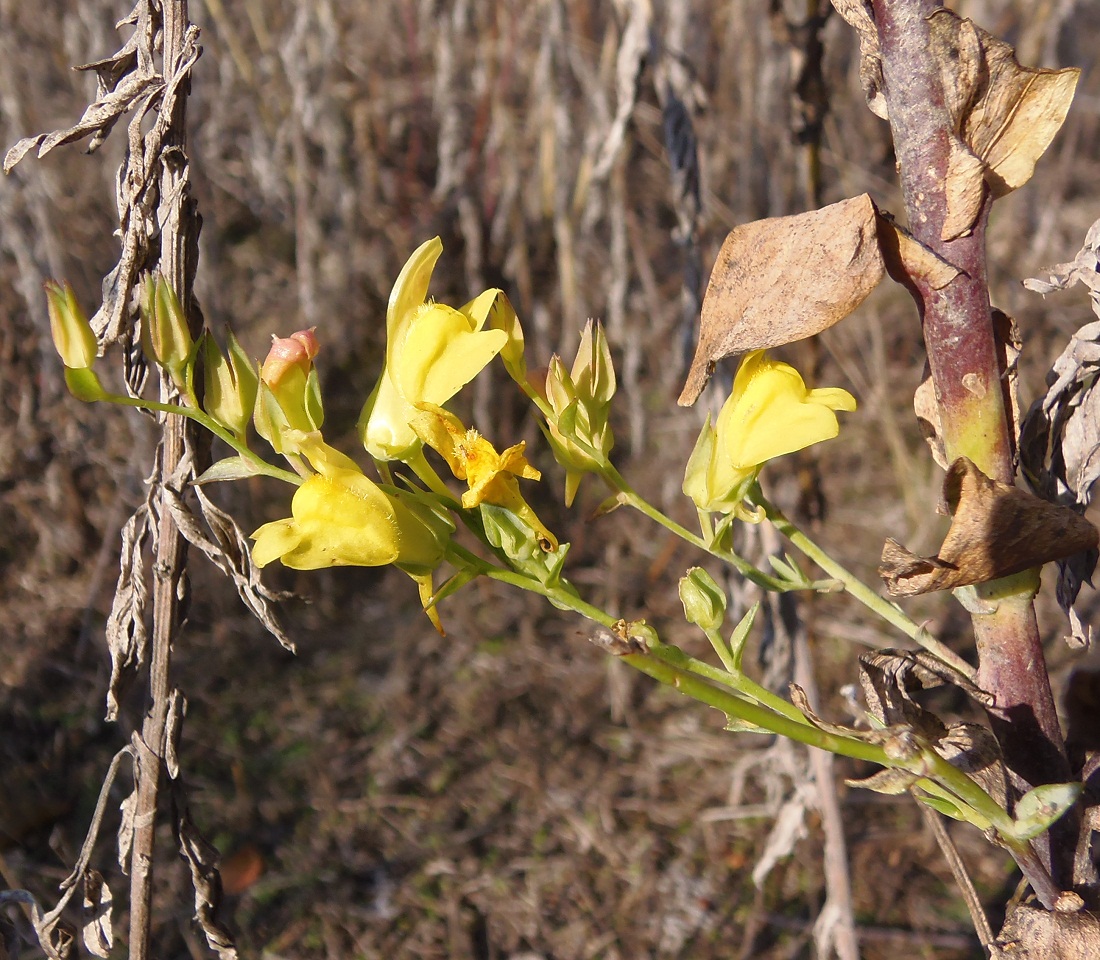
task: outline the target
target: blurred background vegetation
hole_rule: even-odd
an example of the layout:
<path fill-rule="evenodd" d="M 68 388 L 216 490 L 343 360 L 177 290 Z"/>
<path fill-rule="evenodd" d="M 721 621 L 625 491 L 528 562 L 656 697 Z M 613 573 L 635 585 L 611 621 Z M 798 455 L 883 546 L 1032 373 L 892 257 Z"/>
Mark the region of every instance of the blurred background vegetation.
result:
<path fill-rule="evenodd" d="M 621 380 L 615 422 L 619 467 L 653 500 L 690 526 L 694 516 L 678 488 L 703 412 L 675 407 L 684 369 L 684 251 L 663 122 L 658 68 L 681 71 L 683 104 L 698 142 L 701 205 L 696 234 L 704 277 L 730 227 L 868 191 L 883 208 L 900 210 L 887 127 L 864 108 L 851 32 L 835 14 L 825 22 L 821 88 L 804 85 L 806 20 L 817 0 L 762 3 L 672 0 L 654 7 L 654 48 L 619 150 L 607 148 L 617 108 L 616 59 L 631 5 L 603 0 L 378 0 L 372 3 L 192 0 L 203 46 L 189 107 L 193 185 L 204 221 L 197 293 L 213 330 L 231 322 L 250 354 L 263 356 L 270 334 L 317 326 L 331 440 L 354 452 L 354 419 L 380 367 L 387 293 L 407 255 L 435 233 L 445 245 L 432 293 L 453 303 L 494 284 L 505 288 L 524 322 L 532 366 L 572 351 L 587 317 L 607 323 Z M 802 839 L 757 890 L 750 877 L 777 813 L 805 775 L 804 756 L 763 739 L 723 733 L 720 718 L 627 672 L 587 642 L 585 624 L 490 584 L 475 583 L 442 609 L 448 637 L 433 633 L 404 578 L 362 569 L 271 577 L 304 598 L 284 608 L 299 654 L 290 657 L 239 608 L 233 589 L 195 557 L 190 622 L 176 655 L 177 682 L 190 699 L 183 761 L 196 821 L 225 854 L 230 921 L 247 953 L 275 957 L 806 957 L 824 893 L 818 816 L 806 810 Z M 0 180 L 0 865 L 3 882 L 50 900 L 80 846 L 105 764 L 142 710 L 138 694 L 120 728 L 101 722 L 108 666 L 101 635 L 116 574 L 119 525 L 141 499 L 155 432 L 143 417 L 70 400 L 49 340 L 42 280 L 68 278 L 91 313 L 116 255 L 114 181 L 125 133 L 119 129 L 95 155 L 64 147 Z M 854 316 L 792 359 L 860 397 L 861 408 L 815 462 L 769 467 L 769 491 L 795 512 L 818 465 L 825 514 L 803 515 L 824 545 L 872 582 L 883 537 L 934 549 L 937 478 L 910 411 L 924 358 L 915 313 L 903 293 L 883 288 Z M 1017 281 L 1074 254 L 1100 209 L 1100 78 L 1093 66 L 1100 15 L 1090 0 L 973 0 L 954 7 L 1018 47 L 1021 63 L 1085 70 L 1069 120 L 1029 185 L 997 205 L 989 237 L 993 299 L 1022 326 L 1024 402 L 1088 309 L 1079 296 L 1040 300 Z M 644 616 L 697 653 L 706 642 L 677 630 L 676 579 L 695 558 L 630 515 L 583 521 L 602 494 L 585 488 L 573 514 L 560 507 L 562 480 L 513 386 L 499 371 L 477 383 L 468 413 L 499 444 L 527 438 L 546 481 L 531 501 L 573 547 L 573 579 L 595 602 L 627 617 Z M 910 801 L 841 789 L 864 956 L 981 957 L 947 870 Z M 94 77 L 69 69 L 113 52 L 123 3 L 0 0 L 0 145 L 73 122 L 94 92 Z M 861 649 L 898 643 L 836 596 L 803 605 L 827 709 L 838 716 Z M 189 881 L 164 833 L 156 948 L 164 958 L 202 954 L 190 925 Z M 967 827 L 953 832 L 984 896 L 1002 902 L 1014 882 L 1010 862 Z M 216 492 L 248 530 L 287 512 L 286 491 L 260 481 Z M 966 654 L 965 621 L 944 602 L 925 598 L 910 609 Z M 1044 620 L 1056 679 L 1071 668 L 1050 603 Z M 106 840 L 97 858 L 118 898 L 124 888 Z"/>

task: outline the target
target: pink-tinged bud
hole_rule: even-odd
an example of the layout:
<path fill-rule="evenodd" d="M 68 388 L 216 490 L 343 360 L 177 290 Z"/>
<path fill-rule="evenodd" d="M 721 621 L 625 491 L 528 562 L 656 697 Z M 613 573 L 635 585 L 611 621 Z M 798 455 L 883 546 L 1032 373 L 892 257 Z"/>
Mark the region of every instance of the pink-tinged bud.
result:
<path fill-rule="evenodd" d="M 299 368 L 303 374 L 308 375 L 312 365 L 312 360 L 319 353 L 320 345 L 314 333 L 314 328 L 297 332 L 286 338 L 273 337 L 272 344 L 267 357 L 262 364 L 261 379 L 270 386 L 277 386 L 285 377 L 291 368 Z"/>

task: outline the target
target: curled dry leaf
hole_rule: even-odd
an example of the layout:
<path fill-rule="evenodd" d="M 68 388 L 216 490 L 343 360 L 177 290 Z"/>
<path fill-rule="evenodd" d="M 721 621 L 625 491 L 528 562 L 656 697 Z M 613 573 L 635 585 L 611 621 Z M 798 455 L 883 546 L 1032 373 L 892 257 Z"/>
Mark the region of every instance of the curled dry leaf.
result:
<path fill-rule="evenodd" d="M 1100 371 L 1100 321 L 1094 321 L 1078 329 L 1047 375 L 1048 392 L 1030 408 L 1022 424 L 1020 459 L 1025 480 L 1039 496 L 1083 513 L 1091 501 L 1091 489 L 1100 475 L 1100 392 L 1097 388 Z M 1073 261 L 1047 269 L 1048 280 L 1031 279 L 1023 281 L 1026 288 L 1045 295 L 1080 282 L 1089 289 L 1093 312 L 1100 316 L 1100 220 L 1089 229 L 1084 244 Z M 1059 562 L 1058 600 L 1071 622 L 1071 645 L 1086 646 L 1092 631 L 1083 624 L 1074 607 L 1082 583 L 1089 581 L 1097 563 L 1097 552 L 1092 549 Z"/>
<path fill-rule="evenodd" d="M 788 217 L 766 219 L 738 226 L 726 237 L 713 270 L 702 307 L 698 345 L 679 404 L 694 404 L 719 359 L 748 351 L 774 347 L 809 337 L 830 327 L 859 306 L 883 276 L 884 266 L 877 239 L 876 208 L 867 194 L 813 211 Z"/>
<path fill-rule="evenodd" d="M 1090 549 L 1095 549 L 1100 535 L 1094 526 L 1070 508 L 1055 504 L 985 476 L 970 460 L 961 457 L 952 463 L 944 482 L 943 497 L 953 518 L 950 528 L 937 556 L 920 558 L 891 538 L 884 545 L 879 573 L 892 597 L 906 597 L 990 581 Z"/>
<path fill-rule="evenodd" d="M 85 947 L 92 955 L 102 958 L 109 957 L 113 944 L 113 934 L 111 914 L 112 904 L 112 896 L 110 890 L 99 871 L 89 870 L 83 875 L 84 886 L 83 905 L 84 919 L 82 936 Z"/>
<path fill-rule="evenodd" d="M 948 216 L 941 233 L 945 240 L 968 234 L 980 210 L 983 179 L 997 198 L 1028 182 L 1038 161 L 1065 120 L 1081 72 L 1073 67 L 1059 70 L 1025 68 L 1017 62 L 1013 47 L 942 7 L 928 17 L 931 55 L 941 68 L 946 102 L 959 143 L 952 149 L 948 177 Z M 981 163 L 976 165 L 967 153 Z"/>
<path fill-rule="evenodd" d="M 879 210 L 877 223 L 879 243 L 887 272 L 893 280 L 909 288 L 916 279 L 936 290 L 942 289 L 962 272 L 916 239 L 904 228 L 897 224 L 891 214 Z"/>
<path fill-rule="evenodd" d="M 860 80 L 870 111 L 883 119 L 888 119 L 886 100 L 882 91 L 883 81 L 879 40 L 870 3 L 865 0 L 832 0 L 833 6 L 844 20 L 856 30 L 860 47 Z"/>

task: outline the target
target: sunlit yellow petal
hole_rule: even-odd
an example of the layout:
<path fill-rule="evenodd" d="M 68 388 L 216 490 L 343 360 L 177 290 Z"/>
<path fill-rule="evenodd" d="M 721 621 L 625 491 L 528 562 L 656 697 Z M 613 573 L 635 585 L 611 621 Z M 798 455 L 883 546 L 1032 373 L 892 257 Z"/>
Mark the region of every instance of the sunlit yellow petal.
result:
<path fill-rule="evenodd" d="M 401 326 L 411 319 L 412 314 L 426 299 L 432 273 L 443 248 L 439 236 L 422 243 L 410 257 L 402 269 L 391 291 L 387 309 L 387 358 Z"/>
<path fill-rule="evenodd" d="M 257 566 L 262 567 L 294 550 L 301 541 L 301 532 L 293 519 L 285 519 L 263 525 L 251 535 L 255 542 L 252 548 L 252 560 Z"/>
<path fill-rule="evenodd" d="M 472 330 L 477 331 L 482 330 L 491 312 L 498 297 L 502 295 L 502 291 L 497 288 L 491 288 L 483 292 L 460 308 L 459 312 L 467 316 L 472 323 Z"/>
<path fill-rule="evenodd" d="M 800 374 L 790 365 L 769 360 L 761 351 L 747 356 L 737 374 L 733 394 L 721 412 L 716 425 L 719 449 L 723 449 L 734 469 L 744 470 L 837 435 L 840 426 L 832 409 L 854 409 L 854 399 L 844 391 L 833 388 L 821 390 L 816 397 L 807 388 Z"/>
<path fill-rule="evenodd" d="M 384 373 L 370 401 L 372 405 L 364 426 L 361 418 L 362 441 L 367 451 L 375 458 L 381 460 L 401 459 L 418 445 L 418 439 L 408 423 L 416 414 L 416 410 L 397 390 L 387 369 Z"/>
<path fill-rule="evenodd" d="M 836 411 L 854 412 L 857 408 L 856 398 L 846 390 L 839 388 L 817 388 L 810 391 L 809 396 L 809 402 L 820 403 Z"/>
<path fill-rule="evenodd" d="M 470 319 L 460 312 L 442 304 L 432 304 L 430 309 L 418 315 L 410 326 L 404 343 L 395 359 L 391 374 L 400 392 L 410 400 L 442 404 L 452 397 L 478 374 L 507 343 L 507 334 L 502 330 L 472 331 Z"/>
<path fill-rule="evenodd" d="M 285 566 L 296 569 L 316 569 L 340 565 L 378 566 L 394 562 L 399 556 L 399 533 L 392 505 L 385 493 L 361 473 L 336 469 L 331 477 L 314 474 L 299 487 L 292 501 L 292 518 L 261 527 L 253 536 L 257 541 L 252 554 L 259 565 L 278 558 Z"/>

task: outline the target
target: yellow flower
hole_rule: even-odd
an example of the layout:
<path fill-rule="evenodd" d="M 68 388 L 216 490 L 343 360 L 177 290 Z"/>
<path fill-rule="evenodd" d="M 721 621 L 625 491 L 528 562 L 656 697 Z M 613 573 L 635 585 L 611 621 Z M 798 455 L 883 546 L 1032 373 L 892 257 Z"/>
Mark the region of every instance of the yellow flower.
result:
<path fill-rule="evenodd" d="M 379 566 L 394 563 L 418 580 L 440 564 L 454 528 L 443 512 L 425 497 L 387 491 L 366 477 L 352 460 L 323 442 L 316 433 L 303 438 L 299 448 L 318 472 L 304 481 L 293 497 L 291 518 L 268 523 L 254 532 L 253 560 L 260 568 L 276 559 L 293 569 L 317 569 L 340 565 Z"/>
<path fill-rule="evenodd" d="M 366 450 L 378 460 L 403 459 L 416 451 L 421 443 L 409 424 L 417 416 L 416 403 L 445 404 L 511 341 L 506 329 L 484 329 L 501 291 L 490 289 L 459 309 L 426 300 L 430 277 L 443 247 L 438 237 L 419 246 L 402 270 L 391 293 L 387 311 L 387 337 L 386 362 L 381 379 L 364 407 L 358 427 Z"/>
<path fill-rule="evenodd" d="M 499 505 L 517 516 L 534 531 L 544 549 L 554 552 L 558 547 L 558 540 L 539 519 L 520 493 L 518 478 L 539 480 L 542 474 L 522 456 L 526 444 L 522 441 L 499 454 L 490 442 L 473 429 L 467 430 L 458 418 L 435 404 L 420 403 L 419 407 L 422 412 L 411 424 L 417 436 L 443 456 L 456 478 L 467 481 L 468 489 L 461 499 L 462 506 L 468 510 L 482 503 Z"/>
<path fill-rule="evenodd" d="M 394 562 L 400 554 L 399 532 L 394 509 L 389 499 L 381 489 L 360 472 L 336 468 L 330 475 L 314 474 L 297 489 L 292 502 L 292 517 L 263 525 L 251 535 L 255 542 L 252 552 L 254 562 L 261 567 L 277 559 L 289 568 L 307 570 L 342 565 L 379 566 Z"/>
<path fill-rule="evenodd" d="M 839 424 L 834 411 L 856 409 L 856 400 L 846 391 L 839 388 L 808 389 L 798 371 L 787 364 L 769 359 L 763 351 L 755 351 L 746 355 L 738 370 L 731 395 L 724 405 L 712 429 L 708 417 L 688 464 L 683 489 L 700 509 L 727 512 L 738 508 L 750 484 L 767 461 L 834 437 L 839 433 Z"/>

